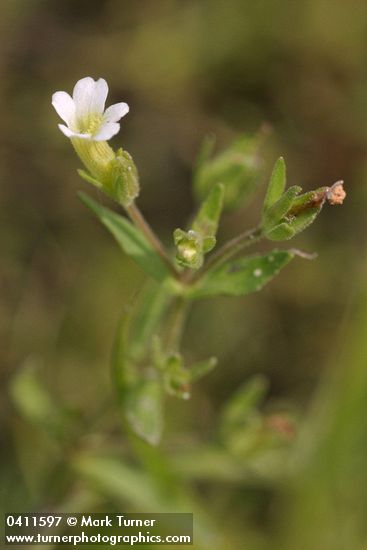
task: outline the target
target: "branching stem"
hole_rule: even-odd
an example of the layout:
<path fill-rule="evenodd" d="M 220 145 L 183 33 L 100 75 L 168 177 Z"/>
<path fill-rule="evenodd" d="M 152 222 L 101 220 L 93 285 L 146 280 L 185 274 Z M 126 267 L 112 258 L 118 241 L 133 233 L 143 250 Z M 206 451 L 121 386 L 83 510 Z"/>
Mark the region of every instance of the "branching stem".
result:
<path fill-rule="evenodd" d="M 132 220 L 136 227 L 140 229 L 156 252 L 157 252 L 165 264 L 168 268 L 170 272 L 175 278 L 179 278 L 179 274 L 173 263 L 169 257 L 162 243 L 157 236 L 153 231 L 141 212 L 134 202 L 125 208 L 131 220 Z"/>
<path fill-rule="evenodd" d="M 214 268 L 219 266 L 227 260 L 232 257 L 245 248 L 260 240 L 263 235 L 261 227 L 257 227 L 249 230 L 228 241 L 213 255 L 211 257 L 202 269 L 193 277 L 192 282 L 196 282 L 204 275 Z"/>

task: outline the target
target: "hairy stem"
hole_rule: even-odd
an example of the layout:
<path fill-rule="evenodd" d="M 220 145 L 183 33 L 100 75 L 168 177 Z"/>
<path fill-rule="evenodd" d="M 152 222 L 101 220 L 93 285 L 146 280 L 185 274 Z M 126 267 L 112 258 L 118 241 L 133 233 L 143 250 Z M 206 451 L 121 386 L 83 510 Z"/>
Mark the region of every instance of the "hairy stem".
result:
<path fill-rule="evenodd" d="M 141 212 L 134 202 L 125 208 L 130 218 L 136 226 L 140 229 L 154 249 L 159 255 L 168 268 L 172 275 L 176 278 L 178 278 L 179 274 L 173 263 L 169 257 L 163 245 L 159 239 L 153 231 Z"/>

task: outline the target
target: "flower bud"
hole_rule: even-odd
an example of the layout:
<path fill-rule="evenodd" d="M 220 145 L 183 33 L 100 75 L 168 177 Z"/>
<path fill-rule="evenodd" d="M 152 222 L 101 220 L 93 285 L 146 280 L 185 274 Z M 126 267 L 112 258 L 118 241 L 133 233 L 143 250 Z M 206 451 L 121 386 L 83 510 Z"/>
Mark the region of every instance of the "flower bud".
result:
<path fill-rule="evenodd" d="M 177 250 L 176 257 L 177 263 L 183 267 L 189 267 L 193 269 L 199 269 L 203 263 L 203 239 L 201 235 L 195 231 L 191 230 L 187 232 L 177 228 L 174 232 L 174 240 Z"/>

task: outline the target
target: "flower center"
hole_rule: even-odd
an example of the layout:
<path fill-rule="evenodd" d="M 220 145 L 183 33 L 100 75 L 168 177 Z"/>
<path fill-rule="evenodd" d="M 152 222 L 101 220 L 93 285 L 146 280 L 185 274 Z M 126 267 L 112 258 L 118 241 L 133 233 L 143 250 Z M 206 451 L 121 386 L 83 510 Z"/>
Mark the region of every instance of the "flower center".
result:
<path fill-rule="evenodd" d="M 92 113 L 87 117 L 83 118 L 80 122 L 80 132 L 88 134 L 93 135 L 99 130 L 103 119 L 103 115 L 101 114 L 96 113 Z"/>

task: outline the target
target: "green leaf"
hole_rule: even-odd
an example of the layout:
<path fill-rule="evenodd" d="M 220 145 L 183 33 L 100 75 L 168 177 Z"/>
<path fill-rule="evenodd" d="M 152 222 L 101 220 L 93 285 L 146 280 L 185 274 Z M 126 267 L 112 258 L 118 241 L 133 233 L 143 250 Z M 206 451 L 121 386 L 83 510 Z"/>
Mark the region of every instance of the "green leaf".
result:
<path fill-rule="evenodd" d="M 210 237 L 215 237 L 216 234 L 223 205 L 224 187 L 222 183 L 217 183 L 211 190 L 202 205 L 197 216 L 194 221 L 192 227 L 193 230 L 201 234 L 203 238 Z"/>
<path fill-rule="evenodd" d="M 35 368 L 27 366 L 17 373 L 11 384 L 11 392 L 13 400 L 24 416 L 33 422 L 42 423 L 50 419 L 56 413 L 54 404 L 50 396 L 37 378 Z"/>
<path fill-rule="evenodd" d="M 152 445 L 157 445 L 160 441 L 163 430 L 163 394 L 161 381 L 157 378 L 147 378 L 139 381 L 130 389 L 125 399 L 125 405 L 126 417 L 133 431 L 143 439 Z"/>
<path fill-rule="evenodd" d="M 262 136 L 259 134 L 251 137 L 243 136 L 236 140 L 226 149 L 215 157 L 210 159 L 203 155 L 194 176 L 194 189 L 195 195 L 198 200 L 203 200 L 214 185 L 221 183 L 225 186 L 224 203 L 224 207 L 229 210 L 239 207 L 246 201 L 257 187 L 259 183 L 262 170 L 262 164 L 259 158 L 259 146 Z"/>
<path fill-rule="evenodd" d="M 225 405 L 221 414 L 220 427 L 222 434 L 227 435 L 234 432 L 239 429 L 243 428 L 246 423 L 253 414 L 258 412 L 257 408 L 263 399 L 268 389 L 268 381 L 263 375 L 256 375 L 242 385 L 234 394 Z"/>
<path fill-rule="evenodd" d="M 167 500 L 161 493 L 154 480 L 148 473 L 138 469 L 126 463 L 119 457 L 110 456 L 87 453 L 73 455 L 72 465 L 81 477 L 89 481 L 94 489 L 97 487 L 102 494 L 112 499 L 116 499 L 137 509 L 151 509 L 162 512 L 167 510 Z"/>
<path fill-rule="evenodd" d="M 283 157 L 280 157 L 276 162 L 273 169 L 270 179 L 263 207 L 264 214 L 281 196 L 284 193 L 286 185 L 286 166 Z"/>
<path fill-rule="evenodd" d="M 200 361 L 191 366 L 189 370 L 190 374 L 190 381 L 194 382 L 200 379 L 204 376 L 212 371 L 216 366 L 218 362 L 216 357 L 211 357 L 211 358 Z"/>
<path fill-rule="evenodd" d="M 69 411 L 60 407 L 42 383 L 40 377 L 37 363 L 28 363 L 20 370 L 19 370 L 11 381 L 10 388 L 10 393 L 13 401 L 20 414 L 29 422 L 47 431 L 54 436 L 64 436 L 65 432 L 69 432 L 70 426 L 70 421 L 73 420 Z"/>
<path fill-rule="evenodd" d="M 151 345 L 152 338 L 159 327 L 159 324 L 166 310 L 171 297 L 169 289 L 165 283 L 158 285 L 152 280 L 151 283 L 145 286 L 142 291 L 134 308 L 137 313 L 132 319 L 131 326 L 129 333 L 129 355 L 136 360 L 140 360 L 145 356 Z"/>
<path fill-rule="evenodd" d="M 208 161 L 214 150 L 216 139 L 213 134 L 208 134 L 203 140 L 199 152 L 196 162 L 195 173 L 199 172 L 202 166 Z"/>
<path fill-rule="evenodd" d="M 134 225 L 125 218 L 103 206 L 84 193 L 80 191 L 79 196 L 83 203 L 94 212 L 99 219 L 109 230 L 113 235 L 124 252 L 129 255 L 132 259 L 150 275 L 159 282 L 163 281 L 169 274 L 169 272 L 165 264 L 152 248 L 140 231 L 134 227 Z"/>
<path fill-rule="evenodd" d="M 128 333 L 130 317 L 125 315 L 122 320 L 118 329 L 117 336 L 115 343 L 113 357 L 113 372 L 119 403 L 122 409 L 123 416 L 132 430 L 140 437 L 152 445 L 158 444 L 163 430 L 163 409 L 162 386 L 160 380 L 156 377 L 148 377 L 148 374 L 139 372 L 135 365 L 128 356 Z"/>
<path fill-rule="evenodd" d="M 292 207 L 295 197 L 301 192 L 302 188 L 298 186 L 292 186 L 267 210 L 264 212 L 263 219 L 263 224 L 265 231 L 269 231 L 271 229 L 280 222 L 287 214 Z"/>
<path fill-rule="evenodd" d="M 209 272 L 190 289 L 188 291 L 188 297 L 192 299 L 199 299 L 217 295 L 238 296 L 254 292 L 261 289 L 266 284 L 294 257 L 294 251 L 279 251 L 275 250 L 267 254 L 248 257 L 229 262 Z"/>

